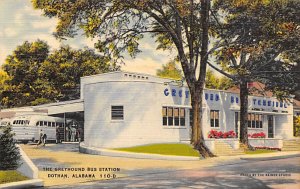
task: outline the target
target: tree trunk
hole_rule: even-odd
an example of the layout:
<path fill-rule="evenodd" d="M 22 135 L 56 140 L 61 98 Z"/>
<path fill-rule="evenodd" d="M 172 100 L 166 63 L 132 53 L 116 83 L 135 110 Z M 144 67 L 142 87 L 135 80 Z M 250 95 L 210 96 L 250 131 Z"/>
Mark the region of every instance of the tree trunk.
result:
<path fill-rule="evenodd" d="M 208 50 L 208 44 L 209 16 L 210 4 L 210 0 L 201 0 L 201 22 L 202 34 L 201 50 L 200 54 L 201 58 L 200 63 L 200 69 L 198 81 L 195 82 L 194 85 L 188 85 L 194 87 L 190 87 L 191 95 L 191 100 L 193 111 L 193 124 L 191 142 L 194 146 L 194 148 L 198 150 L 202 157 L 206 158 L 207 157 L 212 157 L 214 156 L 206 146 L 204 140 L 202 129 L 202 122 L 203 124 L 202 117 L 203 116 L 202 109 L 203 91 L 205 82 L 206 70 L 207 62 L 208 58 L 207 54 Z M 193 60 L 191 56 L 191 60 Z"/>
<path fill-rule="evenodd" d="M 248 135 L 248 98 L 249 92 L 247 86 L 247 81 L 243 80 L 240 84 L 240 142 L 245 146 L 243 147 L 249 148 Z"/>
<path fill-rule="evenodd" d="M 191 103 L 193 111 L 192 130 L 191 142 L 196 150 L 198 150 L 202 157 L 206 158 L 207 157 L 214 157 L 214 156 L 206 146 L 204 142 L 204 139 L 202 129 L 202 122 L 203 124 L 202 117 L 203 119 L 202 105 L 203 89 L 199 88 L 195 90 L 193 91 L 195 92 L 191 92 Z"/>

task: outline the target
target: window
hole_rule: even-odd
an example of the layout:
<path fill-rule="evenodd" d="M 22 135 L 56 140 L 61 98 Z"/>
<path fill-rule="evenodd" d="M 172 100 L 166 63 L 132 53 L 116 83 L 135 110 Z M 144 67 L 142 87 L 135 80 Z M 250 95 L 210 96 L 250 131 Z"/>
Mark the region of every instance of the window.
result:
<path fill-rule="evenodd" d="M 185 109 L 184 108 L 180 108 L 180 126 L 185 126 Z"/>
<path fill-rule="evenodd" d="M 168 125 L 171 126 L 173 125 L 173 108 L 172 107 L 168 107 Z"/>
<path fill-rule="evenodd" d="M 163 125 L 166 126 L 167 124 L 167 107 L 163 107 L 162 110 L 163 121 Z"/>
<path fill-rule="evenodd" d="M 124 107 L 122 106 L 111 106 L 111 119 L 114 120 L 124 120 Z"/>
<path fill-rule="evenodd" d="M 248 128 L 263 128 L 263 116 L 264 115 L 260 114 L 249 113 L 248 116 Z"/>
<path fill-rule="evenodd" d="M 175 127 L 181 126 L 185 126 L 185 110 L 184 108 L 174 107 L 162 107 L 162 118 L 163 126 L 177 126 Z"/>
<path fill-rule="evenodd" d="M 179 108 L 174 108 L 174 124 L 175 126 L 179 126 Z"/>
<path fill-rule="evenodd" d="M 212 110 L 211 109 L 210 114 L 211 127 L 219 127 L 219 110 Z"/>

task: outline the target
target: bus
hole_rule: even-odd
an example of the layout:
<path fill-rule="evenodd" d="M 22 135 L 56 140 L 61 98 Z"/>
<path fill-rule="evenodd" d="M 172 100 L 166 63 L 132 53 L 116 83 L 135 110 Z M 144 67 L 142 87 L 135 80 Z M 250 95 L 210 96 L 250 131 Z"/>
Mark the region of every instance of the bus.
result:
<path fill-rule="evenodd" d="M 56 140 L 56 127 L 58 127 L 63 130 L 64 126 L 64 120 L 63 118 L 47 116 L 45 115 L 27 115 L 25 116 L 18 116 L 11 119 L 9 124 L 12 126 L 12 129 L 15 134 L 14 138 L 16 141 L 26 143 L 30 141 L 35 142 L 39 140 L 40 136 L 41 133 L 45 133 L 47 138 L 47 140 Z"/>

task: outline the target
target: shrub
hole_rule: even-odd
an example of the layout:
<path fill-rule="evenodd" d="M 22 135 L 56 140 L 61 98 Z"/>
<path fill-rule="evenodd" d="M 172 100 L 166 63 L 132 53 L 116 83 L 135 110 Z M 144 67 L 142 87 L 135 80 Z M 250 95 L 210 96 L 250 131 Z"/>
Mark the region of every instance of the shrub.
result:
<path fill-rule="evenodd" d="M 18 168 L 18 167 L 20 164 L 20 155 L 19 148 L 17 147 L 15 142 L 13 138 L 14 134 L 12 132 L 11 126 L 9 125 L 3 128 L 3 133 L 0 134 L 0 170 L 12 170 Z"/>

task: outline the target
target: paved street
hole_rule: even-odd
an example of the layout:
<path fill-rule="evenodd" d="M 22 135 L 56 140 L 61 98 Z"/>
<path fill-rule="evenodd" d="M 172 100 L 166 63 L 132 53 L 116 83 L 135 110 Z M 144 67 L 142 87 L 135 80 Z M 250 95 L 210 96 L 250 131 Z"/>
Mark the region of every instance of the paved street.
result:
<path fill-rule="evenodd" d="M 121 178 L 104 181 L 79 184 L 68 186 L 61 186 L 47 187 L 55 189 L 64 188 L 81 188 L 85 189 L 92 188 L 248 188 L 252 189 L 265 188 L 282 188 L 295 189 L 300 188 L 300 157 L 296 158 L 292 158 L 268 161 L 248 161 L 243 163 L 223 166 L 216 166 L 209 168 L 165 171 L 161 173 L 145 174 L 134 176 L 133 175 L 125 178 Z"/>
<path fill-rule="evenodd" d="M 228 157 L 190 162 L 182 161 L 173 161 L 153 160 L 107 157 L 83 154 L 76 153 L 76 143 L 69 145 L 49 145 L 45 148 L 36 148 L 32 146 L 26 145 L 22 147 L 40 170 L 40 177 L 45 180 L 45 188 L 79 188 L 160 188 L 290 188 L 300 188 L 300 157 L 292 157 L 285 159 L 263 161 L 245 160 L 241 160 L 237 157 Z M 98 178 L 92 179 L 84 179 L 72 178 L 67 179 L 55 178 L 47 178 L 48 173 L 57 173 L 43 170 L 46 167 L 117 167 L 122 170 L 119 172 L 95 172 Z M 115 174 L 117 177 L 106 180 L 103 176 Z M 103 177 L 99 179 L 99 174 Z M 60 173 L 69 173 L 65 171 Z"/>

